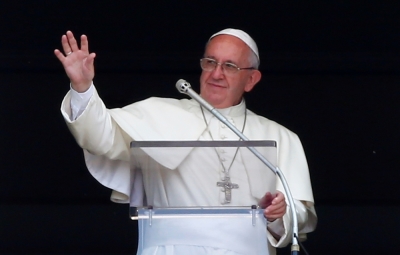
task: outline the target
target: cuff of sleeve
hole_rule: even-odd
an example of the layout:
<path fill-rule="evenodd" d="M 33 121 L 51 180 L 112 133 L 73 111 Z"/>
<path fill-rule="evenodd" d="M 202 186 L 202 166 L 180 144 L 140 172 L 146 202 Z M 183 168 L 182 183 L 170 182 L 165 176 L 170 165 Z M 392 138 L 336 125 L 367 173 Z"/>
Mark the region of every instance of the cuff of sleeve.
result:
<path fill-rule="evenodd" d="M 282 217 L 281 219 L 280 217 L 279 219 L 277 219 L 272 222 L 269 222 L 268 220 L 268 229 L 274 237 L 280 236 L 278 237 L 280 237 L 284 235 L 285 234 L 285 230 Z"/>
<path fill-rule="evenodd" d="M 70 86 L 71 102 L 71 106 L 72 120 L 74 120 L 78 118 L 83 112 L 86 108 L 90 100 L 94 93 L 94 87 L 93 83 L 92 83 L 88 90 L 82 93 L 80 93 L 76 91 L 71 87 Z"/>

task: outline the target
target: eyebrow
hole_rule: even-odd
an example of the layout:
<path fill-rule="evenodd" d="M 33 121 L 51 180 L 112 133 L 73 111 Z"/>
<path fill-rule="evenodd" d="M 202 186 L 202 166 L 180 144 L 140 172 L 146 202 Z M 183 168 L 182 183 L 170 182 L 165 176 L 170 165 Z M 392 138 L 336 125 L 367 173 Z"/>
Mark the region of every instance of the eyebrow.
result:
<path fill-rule="evenodd" d="M 237 63 L 236 62 L 231 60 L 228 60 L 223 62 L 224 63 L 231 63 L 237 65 Z M 208 56 L 204 56 L 204 57 L 213 59 L 217 61 L 216 58 L 217 57 L 206 55 Z"/>

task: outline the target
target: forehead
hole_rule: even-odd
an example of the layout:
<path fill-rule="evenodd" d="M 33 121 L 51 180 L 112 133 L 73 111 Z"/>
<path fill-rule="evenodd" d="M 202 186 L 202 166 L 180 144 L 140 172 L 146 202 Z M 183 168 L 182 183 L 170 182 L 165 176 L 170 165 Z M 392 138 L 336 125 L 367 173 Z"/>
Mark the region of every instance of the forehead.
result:
<path fill-rule="evenodd" d="M 240 39 L 234 36 L 228 35 L 218 35 L 210 40 L 206 47 L 205 54 L 206 57 L 211 57 L 216 59 L 219 61 L 228 61 L 239 62 L 247 60 L 250 53 L 250 48 Z"/>

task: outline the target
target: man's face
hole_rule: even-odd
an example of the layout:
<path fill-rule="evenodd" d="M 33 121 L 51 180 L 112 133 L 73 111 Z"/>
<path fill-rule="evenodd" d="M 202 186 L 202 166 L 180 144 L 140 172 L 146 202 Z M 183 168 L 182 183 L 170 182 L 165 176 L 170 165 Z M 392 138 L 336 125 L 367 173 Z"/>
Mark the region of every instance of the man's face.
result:
<path fill-rule="evenodd" d="M 257 70 L 241 70 L 233 74 L 225 74 L 219 64 L 213 71 L 204 71 L 203 69 L 200 79 L 200 88 L 201 96 L 215 108 L 226 108 L 240 103 L 243 93 L 250 91 L 259 80 L 261 76 L 260 72 Z M 230 62 L 242 68 L 251 67 L 249 59 L 251 51 L 249 47 L 241 40 L 236 37 L 228 35 L 218 35 L 209 42 L 205 51 L 204 57 L 211 58 L 220 63 Z"/>

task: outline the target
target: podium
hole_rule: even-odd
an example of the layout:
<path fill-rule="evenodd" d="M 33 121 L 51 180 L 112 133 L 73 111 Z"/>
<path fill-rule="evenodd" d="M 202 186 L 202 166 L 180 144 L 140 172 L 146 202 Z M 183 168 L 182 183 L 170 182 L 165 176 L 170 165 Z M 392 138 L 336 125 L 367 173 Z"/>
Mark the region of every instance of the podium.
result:
<path fill-rule="evenodd" d="M 261 173 L 260 177 L 271 178 L 269 190 L 275 192 L 276 176 L 248 150 L 247 147 L 254 147 L 262 153 L 271 163 L 276 164 L 276 143 L 272 141 L 132 141 L 131 146 L 131 168 L 136 186 L 132 188 L 130 213 L 133 220 L 138 220 L 139 235 L 138 248 L 138 254 L 142 254 L 145 249 L 158 246 L 171 245 L 198 247 L 210 247 L 245 254 L 269 254 L 267 234 L 267 222 L 263 214 L 263 210 L 253 203 L 236 205 L 235 198 L 240 195 L 239 191 L 232 190 L 232 203 L 221 203 L 216 199 L 191 201 L 192 193 L 202 193 L 200 189 L 216 189 L 211 191 L 222 198 L 228 193 L 224 190 L 229 186 L 219 187 L 216 179 L 212 186 L 208 182 L 202 183 L 203 179 L 198 179 L 201 185 L 197 186 L 188 184 L 190 190 L 193 186 L 194 191 L 180 191 L 181 187 L 193 172 L 185 172 L 186 168 L 197 169 L 202 174 L 216 176 L 221 175 L 212 168 L 219 164 L 221 158 L 218 152 L 223 150 L 234 153 L 238 149 L 241 158 L 236 158 L 244 169 L 238 169 L 246 172 L 250 181 Z M 239 184 L 238 190 L 247 188 Z M 248 191 L 253 192 L 249 183 Z M 172 186 L 166 186 L 172 182 Z M 168 180 L 159 181 L 163 178 Z"/>

